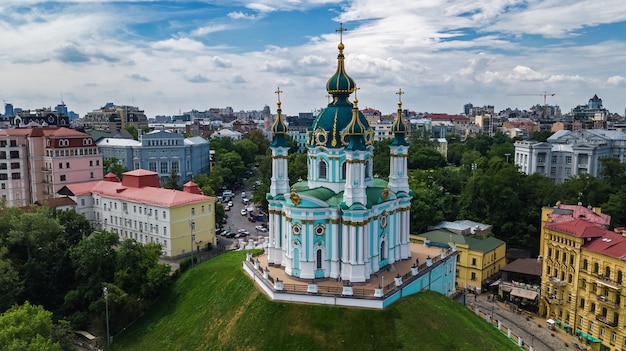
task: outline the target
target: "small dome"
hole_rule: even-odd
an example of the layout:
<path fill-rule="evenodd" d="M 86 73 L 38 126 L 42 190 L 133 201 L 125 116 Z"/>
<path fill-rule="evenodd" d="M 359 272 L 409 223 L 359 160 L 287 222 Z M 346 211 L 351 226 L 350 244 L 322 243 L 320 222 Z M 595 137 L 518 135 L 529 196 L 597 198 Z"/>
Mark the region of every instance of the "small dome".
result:
<path fill-rule="evenodd" d="M 356 87 L 355 83 L 351 77 L 345 72 L 344 63 L 344 59 L 343 50 L 344 46 L 342 42 L 338 46 L 339 49 L 337 69 L 333 76 L 331 76 L 327 82 L 326 87 L 328 93 L 332 95 L 339 94 L 349 94 L 355 91 Z"/>

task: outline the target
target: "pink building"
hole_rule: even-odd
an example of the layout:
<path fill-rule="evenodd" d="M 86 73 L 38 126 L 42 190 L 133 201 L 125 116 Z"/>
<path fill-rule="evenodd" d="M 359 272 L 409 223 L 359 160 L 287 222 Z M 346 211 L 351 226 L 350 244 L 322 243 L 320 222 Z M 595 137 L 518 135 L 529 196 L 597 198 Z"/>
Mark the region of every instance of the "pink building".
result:
<path fill-rule="evenodd" d="M 22 127 L 12 129 L 0 130 L 0 196 L 7 206 L 27 206 L 35 202 L 54 197 L 55 193 L 65 185 L 103 179 L 103 159 L 91 135 L 66 128 L 50 127 Z"/>

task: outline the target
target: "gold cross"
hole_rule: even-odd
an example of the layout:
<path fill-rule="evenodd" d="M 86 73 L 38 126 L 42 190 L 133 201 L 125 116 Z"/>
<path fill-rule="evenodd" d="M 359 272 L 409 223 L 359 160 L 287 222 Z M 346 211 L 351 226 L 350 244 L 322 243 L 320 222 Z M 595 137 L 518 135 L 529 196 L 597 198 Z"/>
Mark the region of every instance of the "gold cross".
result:
<path fill-rule="evenodd" d="M 342 43 L 342 36 L 343 32 L 349 30 L 345 28 L 344 28 L 342 24 L 342 22 L 340 22 L 340 28 L 335 31 L 340 33 L 340 43 Z"/>
<path fill-rule="evenodd" d="M 277 89 L 275 92 L 278 96 L 278 101 L 280 101 L 280 93 L 284 92 L 283 91 L 282 92 L 278 86 Z"/>
<path fill-rule="evenodd" d="M 399 100 L 401 103 L 401 96 L 406 93 L 402 91 L 401 88 L 400 88 L 398 92 L 395 93 L 398 95 L 399 95 Z"/>
<path fill-rule="evenodd" d="M 355 84 L 354 92 L 355 94 L 355 99 L 357 99 L 357 91 L 361 89 L 355 85 L 357 84 Z"/>

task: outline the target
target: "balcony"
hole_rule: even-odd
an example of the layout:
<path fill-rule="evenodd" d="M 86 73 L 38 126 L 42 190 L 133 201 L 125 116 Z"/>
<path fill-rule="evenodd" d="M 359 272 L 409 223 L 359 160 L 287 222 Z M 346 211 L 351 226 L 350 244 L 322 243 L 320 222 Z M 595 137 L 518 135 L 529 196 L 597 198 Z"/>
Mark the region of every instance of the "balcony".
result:
<path fill-rule="evenodd" d="M 51 172 L 52 170 L 51 168 L 43 167 L 40 169 L 44 172 Z"/>
<path fill-rule="evenodd" d="M 616 322 L 612 322 L 608 320 L 605 316 L 600 315 L 596 315 L 596 320 L 597 320 L 609 326 L 613 327 L 617 327 L 617 323 Z"/>
<path fill-rule="evenodd" d="M 617 310 L 620 306 L 616 302 L 610 301 L 608 297 L 603 295 L 597 295 L 597 299 L 600 303 L 613 308 Z"/>
<path fill-rule="evenodd" d="M 557 295 L 551 295 L 548 300 L 550 304 L 555 304 L 559 305 L 563 304 L 564 300 L 563 299 L 559 299 L 555 296 Z"/>
<path fill-rule="evenodd" d="M 567 282 L 563 280 L 560 280 L 555 277 L 550 277 L 550 282 L 557 286 L 561 286 L 560 287 L 566 286 Z"/>
<path fill-rule="evenodd" d="M 596 283 L 599 284 L 606 286 L 610 288 L 618 290 L 622 288 L 622 284 L 617 282 L 600 275 L 596 275 Z"/>

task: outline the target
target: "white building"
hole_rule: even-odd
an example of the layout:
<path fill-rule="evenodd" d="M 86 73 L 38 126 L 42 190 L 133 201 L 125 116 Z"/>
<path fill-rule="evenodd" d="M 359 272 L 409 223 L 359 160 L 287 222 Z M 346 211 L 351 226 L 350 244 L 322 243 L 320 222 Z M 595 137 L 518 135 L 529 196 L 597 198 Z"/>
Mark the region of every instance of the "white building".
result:
<path fill-rule="evenodd" d="M 556 183 L 561 183 L 573 176 L 588 174 L 599 178 L 601 169 L 601 158 L 608 157 L 618 157 L 622 163 L 626 161 L 626 134 L 622 132 L 597 129 L 591 130 L 582 130 L 574 132 L 566 130 L 558 131 L 544 142 L 520 141 L 515 142 L 515 163 L 524 174 L 540 173 L 554 179 Z"/>

